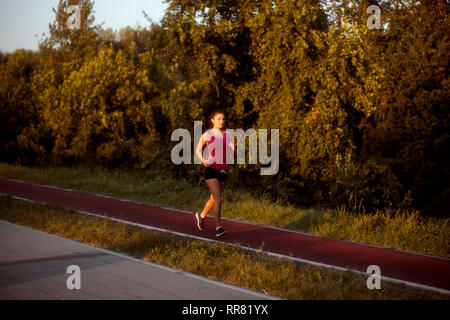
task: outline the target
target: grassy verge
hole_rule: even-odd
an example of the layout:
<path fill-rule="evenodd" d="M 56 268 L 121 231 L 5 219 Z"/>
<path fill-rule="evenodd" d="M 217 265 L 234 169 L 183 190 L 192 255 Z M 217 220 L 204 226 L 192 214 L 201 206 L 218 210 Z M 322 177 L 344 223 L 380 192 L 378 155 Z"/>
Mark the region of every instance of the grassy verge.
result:
<path fill-rule="evenodd" d="M 368 214 L 356 211 L 350 212 L 345 209 L 306 209 L 272 203 L 265 199 L 258 199 L 243 191 L 224 188 L 223 217 L 253 222 L 310 233 L 334 239 L 341 239 L 430 254 L 446 257 L 450 257 L 448 238 L 450 237 L 450 219 L 424 218 L 415 211 L 389 210 Z M 193 185 L 185 180 L 175 180 L 171 178 L 130 172 L 116 171 L 111 172 L 101 168 L 68 168 L 64 167 L 48 168 L 29 168 L 4 164 L 0 164 L 0 177 L 16 179 L 113 196 L 191 211 L 202 209 L 209 195 L 206 185 Z"/>
<path fill-rule="evenodd" d="M 250 252 L 234 246 L 189 239 L 165 233 L 151 231 L 102 218 L 90 216 L 54 206 L 44 205 L 19 200 L 0 195 L 0 219 L 96 246 L 119 252 L 139 258 L 206 276 L 210 278 L 288 299 L 448 299 L 448 296 L 433 292 L 415 289 L 402 285 L 382 281 L 380 290 L 369 290 L 366 286 L 367 277 L 351 272 L 340 272 L 292 262 L 286 259 L 276 258 L 260 253 Z"/>

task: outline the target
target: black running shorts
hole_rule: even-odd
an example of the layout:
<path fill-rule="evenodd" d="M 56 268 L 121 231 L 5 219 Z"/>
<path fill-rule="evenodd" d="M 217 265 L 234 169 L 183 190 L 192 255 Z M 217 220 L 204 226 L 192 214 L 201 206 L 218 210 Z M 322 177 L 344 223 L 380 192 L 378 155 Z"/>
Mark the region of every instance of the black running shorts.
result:
<path fill-rule="evenodd" d="M 228 170 L 220 170 L 214 169 L 211 167 L 206 167 L 205 170 L 205 176 L 204 180 L 206 180 L 214 178 L 218 179 L 220 181 L 225 182 L 227 179 Z"/>

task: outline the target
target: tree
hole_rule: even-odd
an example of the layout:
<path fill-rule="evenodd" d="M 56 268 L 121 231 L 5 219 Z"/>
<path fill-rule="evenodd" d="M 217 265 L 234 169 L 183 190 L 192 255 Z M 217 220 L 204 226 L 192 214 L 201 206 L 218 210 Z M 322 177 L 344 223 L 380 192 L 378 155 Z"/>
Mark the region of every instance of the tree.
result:
<path fill-rule="evenodd" d="M 450 42 L 448 37 L 449 23 L 449 1 L 396 1 L 390 16 L 390 23 L 383 40 L 380 44 L 377 63 L 387 72 L 376 100 L 378 107 L 371 120 L 367 124 L 368 137 L 365 152 L 390 160 L 395 164 L 398 178 L 403 186 L 402 192 L 412 199 L 411 205 L 423 208 L 427 203 L 430 207 L 427 211 L 437 211 L 448 212 L 449 207 L 448 196 L 450 189 L 448 185 L 450 171 L 448 166 L 450 162 L 446 150 L 450 147 L 448 106 L 449 96 L 449 62 L 448 55 Z"/>
<path fill-rule="evenodd" d="M 170 105 L 166 110 L 171 120 L 172 128 L 192 126 L 193 120 L 205 119 L 212 109 L 219 108 L 227 110 L 229 125 L 237 124 L 237 119 L 242 118 L 242 111 L 234 107 L 236 92 L 240 86 L 254 78 L 253 67 L 249 51 L 251 44 L 251 32 L 247 23 L 252 13 L 259 5 L 259 1 L 214 1 L 210 0 L 198 1 L 174 0 L 169 3 L 168 11 L 162 22 L 163 28 L 167 29 L 169 36 L 169 46 L 175 51 L 174 63 L 179 74 L 176 86 L 170 93 L 168 101 Z"/>
<path fill-rule="evenodd" d="M 39 44 L 40 60 L 36 71 L 33 76 L 31 88 L 36 100 L 36 112 L 37 124 L 27 128 L 21 136 L 21 141 L 27 146 L 32 146 L 37 153 L 38 161 L 47 161 L 57 137 L 57 133 L 53 132 L 46 122 L 49 115 L 59 108 L 61 103 L 60 88 L 64 81 L 70 77 L 71 73 L 80 69 L 84 62 L 96 56 L 99 40 L 95 31 L 98 27 L 93 25 L 94 21 L 92 14 L 93 3 L 89 0 L 60 0 L 57 9 L 53 9 L 56 16 L 54 22 L 49 25 L 50 35 L 41 40 Z M 70 15 L 65 10 L 72 5 L 80 6 L 80 29 L 71 29 L 67 24 Z"/>
<path fill-rule="evenodd" d="M 0 54 L 0 125 L 2 133 L 0 136 L 0 153 L 1 161 L 13 162 L 18 161 L 27 161 L 34 146 L 28 147 L 26 142 L 20 137 L 29 126 L 36 125 L 36 109 L 30 85 L 34 70 L 37 68 L 39 55 L 32 51 L 20 49 L 11 54 Z"/>

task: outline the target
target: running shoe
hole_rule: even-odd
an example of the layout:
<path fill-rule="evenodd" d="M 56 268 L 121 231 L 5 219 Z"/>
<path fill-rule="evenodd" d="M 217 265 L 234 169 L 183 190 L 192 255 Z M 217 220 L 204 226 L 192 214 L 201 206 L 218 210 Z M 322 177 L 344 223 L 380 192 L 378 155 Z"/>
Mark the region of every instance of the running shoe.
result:
<path fill-rule="evenodd" d="M 216 237 L 220 237 L 220 236 L 228 234 L 227 233 L 227 231 L 222 227 L 220 227 L 216 229 Z"/>
<path fill-rule="evenodd" d="M 203 230 L 204 228 L 204 222 L 205 218 L 202 217 L 200 212 L 196 212 L 198 213 L 195 213 L 195 216 L 197 221 L 197 225 L 199 229 L 199 230 Z"/>

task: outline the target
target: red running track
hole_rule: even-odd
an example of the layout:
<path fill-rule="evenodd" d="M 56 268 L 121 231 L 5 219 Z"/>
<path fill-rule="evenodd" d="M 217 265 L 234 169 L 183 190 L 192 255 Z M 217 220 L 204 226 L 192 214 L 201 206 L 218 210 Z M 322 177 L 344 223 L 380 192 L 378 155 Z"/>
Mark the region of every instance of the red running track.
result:
<path fill-rule="evenodd" d="M 223 219 L 223 225 L 228 231 L 228 235 L 218 238 L 222 241 L 265 251 L 306 260 L 318 263 L 365 272 L 370 265 L 379 265 L 381 272 L 381 276 L 436 288 L 448 294 L 450 289 L 450 259 L 402 251 L 345 241 L 333 240 L 311 235 L 258 225 Z M 208 218 L 205 222 L 205 231 L 197 230 L 194 214 L 157 207 L 142 203 L 137 203 L 70 190 L 66 190 L 7 179 L 0 179 L 0 193 L 43 203 L 51 204 L 95 214 L 164 229 L 198 237 L 216 240 L 214 219 Z"/>

